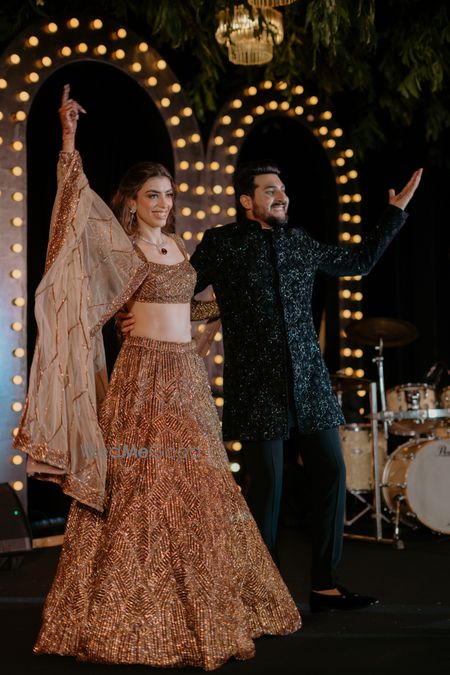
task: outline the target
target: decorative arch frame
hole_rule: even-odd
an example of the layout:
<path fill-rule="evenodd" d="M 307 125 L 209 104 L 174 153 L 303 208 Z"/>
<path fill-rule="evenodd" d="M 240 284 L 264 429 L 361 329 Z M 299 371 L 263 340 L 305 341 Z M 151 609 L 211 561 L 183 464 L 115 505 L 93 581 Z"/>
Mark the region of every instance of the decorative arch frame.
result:
<path fill-rule="evenodd" d="M 221 227 L 224 223 L 224 218 L 233 219 L 236 215 L 234 192 L 232 178 L 240 151 L 247 135 L 258 122 L 264 118 L 285 116 L 305 126 L 318 140 L 326 153 L 335 177 L 337 191 L 339 222 L 338 239 L 341 244 L 352 246 L 361 243 L 361 221 L 360 208 L 362 197 L 358 190 L 358 173 L 355 167 L 354 152 L 346 143 L 343 130 L 334 123 L 332 112 L 321 107 L 317 96 L 306 94 L 302 85 L 295 85 L 286 97 L 287 83 L 266 80 L 255 86 L 244 87 L 223 105 L 213 126 L 207 148 L 206 163 L 208 170 L 205 176 L 208 221 L 212 226 Z M 361 277 L 340 277 L 338 284 L 339 304 L 339 315 L 340 365 L 346 375 L 364 376 L 361 365 L 364 354 L 362 349 L 349 348 L 344 327 L 352 320 L 360 320 L 363 316 L 361 308 L 362 304 Z M 223 360 L 222 345 L 220 341 L 214 345 L 213 362 L 217 363 L 213 378 L 217 388 L 221 386 L 221 364 Z"/>
<path fill-rule="evenodd" d="M 29 27 L 10 44 L 0 61 L 0 175 L 2 285 L 0 312 L 5 330 L 0 349 L 2 379 L 0 401 L 2 412 L 0 471 L 3 480 L 8 480 L 18 492 L 22 502 L 26 504 L 24 456 L 11 448 L 12 437 L 17 433 L 17 424 L 23 409 L 26 392 L 26 313 L 27 291 L 27 198 L 26 131 L 28 114 L 38 88 L 58 69 L 70 62 L 91 60 L 115 66 L 136 80 L 145 90 L 159 111 L 166 125 L 173 151 L 176 181 L 188 181 L 190 188 L 180 195 L 179 203 L 185 219 L 197 211 L 201 173 L 194 166 L 203 166 L 203 149 L 197 121 L 180 84 L 164 59 L 145 42 L 125 28 L 100 19 L 82 20 L 71 18 L 62 23 L 42 22 Z M 194 230 L 199 229 L 195 222 L 201 222 L 194 215 Z"/>

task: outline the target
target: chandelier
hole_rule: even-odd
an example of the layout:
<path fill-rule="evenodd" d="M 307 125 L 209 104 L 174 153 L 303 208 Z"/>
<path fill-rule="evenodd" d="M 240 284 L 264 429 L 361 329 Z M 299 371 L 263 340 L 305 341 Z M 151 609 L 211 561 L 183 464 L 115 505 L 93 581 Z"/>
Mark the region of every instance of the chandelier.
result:
<path fill-rule="evenodd" d="M 273 56 L 273 45 L 282 43 L 284 35 L 282 14 L 276 10 L 268 8 L 259 10 L 252 7 L 248 8 L 243 5 L 234 6 L 233 14 L 227 9 L 219 12 L 219 25 L 215 35 L 218 42 L 227 46 L 229 60 L 233 63 L 239 65 L 259 65 L 269 62 Z"/>
<path fill-rule="evenodd" d="M 285 6 L 291 4 L 297 0 L 248 0 L 249 4 L 257 8 L 271 8 L 279 6 Z"/>

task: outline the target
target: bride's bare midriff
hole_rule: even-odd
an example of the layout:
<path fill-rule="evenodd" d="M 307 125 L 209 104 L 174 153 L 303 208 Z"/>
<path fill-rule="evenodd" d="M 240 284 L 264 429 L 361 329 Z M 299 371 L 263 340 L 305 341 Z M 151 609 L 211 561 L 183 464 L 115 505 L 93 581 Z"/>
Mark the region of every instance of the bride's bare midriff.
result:
<path fill-rule="evenodd" d="M 154 303 L 148 303 L 136 301 L 130 301 L 128 304 L 128 311 L 134 314 L 136 321 L 134 328 L 129 334 L 132 336 L 141 336 L 162 341 L 181 343 L 191 342 L 190 303 L 168 303 L 164 304 Z"/>

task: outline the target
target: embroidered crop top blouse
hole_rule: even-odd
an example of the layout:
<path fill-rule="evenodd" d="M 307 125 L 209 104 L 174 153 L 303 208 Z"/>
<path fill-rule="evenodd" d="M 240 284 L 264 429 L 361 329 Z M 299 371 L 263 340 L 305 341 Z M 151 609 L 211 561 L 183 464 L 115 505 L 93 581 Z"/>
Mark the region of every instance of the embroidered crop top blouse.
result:
<path fill-rule="evenodd" d="M 146 303 L 191 303 L 196 283 L 196 271 L 189 262 L 186 250 L 180 237 L 175 234 L 170 234 L 184 255 L 184 260 L 178 263 L 172 264 L 155 263 L 146 257 L 134 240 L 133 242 L 137 255 L 148 264 L 148 273 L 143 282 L 133 295 L 133 299 Z"/>

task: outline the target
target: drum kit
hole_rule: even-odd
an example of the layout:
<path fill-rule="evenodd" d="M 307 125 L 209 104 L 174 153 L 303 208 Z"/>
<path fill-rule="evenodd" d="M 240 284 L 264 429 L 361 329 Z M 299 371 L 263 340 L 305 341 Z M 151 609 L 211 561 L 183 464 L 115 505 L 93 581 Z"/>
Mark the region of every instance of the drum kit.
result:
<path fill-rule="evenodd" d="M 354 344 L 373 346 L 375 350 L 374 362 L 378 372 L 377 382 L 338 374 L 331 376 L 333 387 L 341 403 L 344 393 L 362 391 L 369 392 L 370 404 L 369 422 L 348 424 L 340 427 L 341 439 L 347 472 L 347 489 L 363 508 L 345 524 L 350 527 L 366 513 L 373 512 L 376 524 L 376 537 L 346 534 L 350 537 L 375 541 L 391 542 L 398 548 L 405 547 L 400 538 L 400 523 L 415 528 L 420 525 L 442 534 L 450 534 L 450 385 L 438 391 L 436 386 L 426 382 L 401 384 L 385 391 L 383 348 L 405 346 L 417 338 L 417 331 L 412 324 L 395 319 L 367 318 L 350 324 L 346 328 L 347 335 Z M 388 454 L 388 440 L 398 439 L 402 436 L 408 439 Z M 394 526 L 393 539 L 383 538 L 383 522 Z M 377 409 L 380 398 L 381 410 Z"/>

